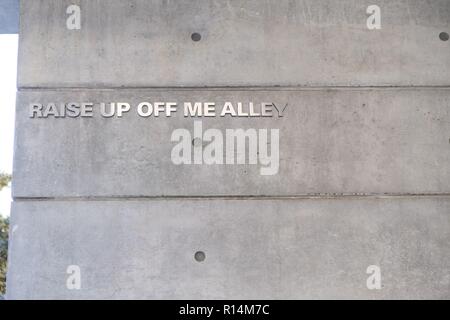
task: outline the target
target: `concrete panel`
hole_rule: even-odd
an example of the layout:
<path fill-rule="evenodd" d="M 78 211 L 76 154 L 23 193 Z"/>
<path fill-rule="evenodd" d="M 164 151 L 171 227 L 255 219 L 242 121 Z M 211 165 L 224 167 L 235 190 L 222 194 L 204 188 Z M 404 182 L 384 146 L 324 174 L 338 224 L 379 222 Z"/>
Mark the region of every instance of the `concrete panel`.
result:
<path fill-rule="evenodd" d="M 406 299 L 429 298 L 450 299 L 450 198 L 428 197 L 416 198 L 313 200 L 181 200 L 61 202 L 14 202 L 11 226 L 12 245 L 10 249 L 8 283 L 8 299 L 56 298 L 63 299 L 127 299 L 164 298 L 187 299 L 259 299 L 344 298 L 369 299 L 373 298 Z M 381 269 L 382 289 L 369 291 L 366 286 L 366 270 L 369 265 L 378 265 Z M 66 270 L 69 265 L 78 265 L 81 272 L 81 290 L 66 289 Z M 207 255 L 203 262 L 194 261 L 194 253 L 200 250 Z"/>
<path fill-rule="evenodd" d="M 170 196 L 255 195 L 283 196 L 321 194 L 450 193 L 450 89 L 361 89 L 347 90 L 335 89 L 330 90 L 194 90 L 172 90 L 32 91 L 20 92 L 18 97 L 17 124 L 13 191 L 14 197 L 92 197 L 115 196 Z M 192 133 L 195 120 L 202 120 L 203 130 L 214 128 L 222 130 L 240 128 L 279 129 L 279 172 L 274 175 L 261 175 L 262 165 L 175 165 L 171 160 L 171 151 L 177 143 L 171 141 L 171 133 L 178 128 L 186 128 Z M 288 104 L 283 117 L 266 118 L 230 117 L 192 118 L 183 116 L 182 106 L 185 101 L 216 102 L 218 113 L 225 101 L 258 103 L 270 101 L 281 107 Z M 93 118 L 57 118 L 33 119 L 29 117 L 29 103 L 95 102 Z M 140 118 L 135 111 L 136 105 L 143 101 L 177 102 L 181 107 L 172 117 Z M 131 110 L 121 118 L 105 118 L 98 116 L 98 102 L 120 102 L 131 103 Z"/>
<path fill-rule="evenodd" d="M 19 32 L 19 0 L 0 0 L 0 34 L 14 34 Z"/>
<path fill-rule="evenodd" d="M 22 0 L 21 21 L 19 87 L 59 87 L 224 86 L 323 86 L 450 85 L 450 41 L 440 41 L 439 33 L 450 32 L 450 0 L 376 0 L 381 10 L 381 30 L 367 29 L 367 8 L 374 1 L 362 0 L 274 0 L 270 1 L 250 0 L 202 0 L 184 1 L 150 0 L 77 0 Z M 66 29 L 67 7 L 75 2 L 81 7 L 81 30 Z M 202 38 L 197 42 L 191 41 L 191 34 L 198 32 Z"/>

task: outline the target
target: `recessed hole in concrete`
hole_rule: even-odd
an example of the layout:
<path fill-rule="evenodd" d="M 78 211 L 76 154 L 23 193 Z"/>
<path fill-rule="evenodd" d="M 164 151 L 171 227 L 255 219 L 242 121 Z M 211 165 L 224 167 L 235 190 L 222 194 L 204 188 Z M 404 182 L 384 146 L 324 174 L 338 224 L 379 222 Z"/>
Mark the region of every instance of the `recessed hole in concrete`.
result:
<path fill-rule="evenodd" d="M 192 141 L 192 145 L 196 147 L 198 147 L 202 145 L 202 140 L 199 138 L 194 138 Z"/>
<path fill-rule="evenodd" d="M 442 32 L 439 34 L 439 38 L 443 41 L 448 41 L 449 39 L 449 34 L 446 32 Z"/>
<path fill-rule="evenodd" d="M 202 262 L 204 261 L 206 257 L 205 253 L 201 251 L 197 251 L 194 256 L 194 257 L 197 262 Z"/>
<path fill-rule="evenodd" d="M 193 41 L 197 42 L 201 40 L 201 35 L 198 33 L 192 33 L 191 38 Z"/>

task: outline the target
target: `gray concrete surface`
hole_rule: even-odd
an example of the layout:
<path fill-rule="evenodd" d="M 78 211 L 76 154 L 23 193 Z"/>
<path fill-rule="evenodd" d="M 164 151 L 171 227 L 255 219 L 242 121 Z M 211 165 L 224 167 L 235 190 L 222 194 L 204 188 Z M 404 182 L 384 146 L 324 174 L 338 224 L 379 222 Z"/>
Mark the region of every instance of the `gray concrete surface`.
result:
<path fill-rule="evenodd" d="M 69 31 L 66 27 L 66 8 L 74 1 L 48 0 L 44 1 L 22 0 L 21 19 L 26 22 L 21 25 L 20 50 L 19 87 L 64 87 L 183 86 L 270 86 L 274 85 L 295 86 L 328 85 L 337 86 L 450 85 L 450 41 L 444 42 L 439 39 L 440 32 L 450 32 L 450 0 L 377 0 L 376 4 L 382 9 L 382 30 L 369 30 L 366 25 L 367 18 L 366 9 L 374 1 L 360 0 L 280 0 L 276 1 L 244 0 L 205 0 L 183 1 L 141 0 L 85 0 L 77 1 L 81 8 L 81 30 Z M 202 35 L 201 41 L 193 42 L 190 35 L 196 31 Z"/>
<path fill-rule="evenodd" d="M 21 0 L 21 14 L 15 153 L 7 293 L 8 299 L 118 299 L 122 298 L 249 299 L 343 298 L 370 299 L 450 299 L 450 41 L 439 40 L 440 32 L 450 33 L 450 0 L 376 0 L 382 12 L 382 29 L 368 31 L 366 8 L 374 2 L 363 0 L 195 0 L 189 1 L 155 0 Z M 137 101 L 215 102 L 220 106 L 224 101 L 289 104 L 282 118 L 202 118 L 204 128 L 228 129 L 251 128 L 280 129 L 280 174 L 261 177 L 258 165 L 174 166 L 170 159 L 172 130 L 180 128 L 192 129 L 194 119 L 177 115 L 170 118 L 138 118 L 133 111 Z M 29 103 L 130 102 L 134 108 L 122 118 L 29 119 Z M 66 29 L 66 7 L 74 3 L 81 6 L 81 30 Z M 381 267 L 381 290 L 368 290 L 366 268 L 372 264 Z M 68 265 L 81 267 L 81 290 L 69 290 L 66 285 Z M 198 263 L 194 258 L 195 251 L 205 251 L 207 260 Z M 202 34 L 199 42 L 190 40 L 193 32 Z"/>
<path fill-rule="evenodd" d="M 450 193 L 450 89 L 367 89 L 350 90 L 251 90 L 244 91 L 186 90 L 48 91 L 20 92 L 18 102 L 13 193 L 15 197 L 137 196 L 280 195 L 298 195 L 321 193 L 366 193 L 370 194 L 397 193 Z M 280 167 L 278 175 L 260 176 L 261 165 L 176 165 L 171 161 L 171 150 L 177 144 L 171 141 L 171 133 L 178 128 L 185 128 L 192 132 L 194 120 L 202 119 L 204 129 L 264 128 L 280 130 Z M 98 103 L 104 101 L 125 101 L 132 104 L 132 110 L 119 119 L 97 117 L 81 119 L 60 118 L 31 119 L 29 115 L 29 103 L 68 102 L 72 101 Z M 183 116 L 183 101 L 216 101 L 219 111 L 225 101 L 261 102 L 270 101 L 282 106 L 288 104 L 283 117 L 263 118 L 234 118 L 230 117 L 192 118 Z M 133 110 L 142 101 L 177 101 L 181 107 L 175 117 L 141 118 Z"/>
<path fill-rule="evenodd" d="M 129 299 L 133 298 L 238 299 L 353 298 L 357 299 L 390 298 L 450 298 L 450 257 L 448 253 L 450 242 L 450 201 L 448 197 L 433 198 L 280 200 L 186 200 L 59 202 L 16 202 L 13 207 L 10 258 L 7 296 L 11 299 L 55 298 L 62 299 Z M 382 284 L 382 290 L 368 290 L 366 286 L 366 270 L 369 265 L 380 265 Z M 81 290 L 66 289 L 66 270 L 68 265 L 79 265 L 81 273 Z M 194 261 L 194 253 L 200 250 L 207 255 L 203 262 Z"/>
<path fill-rule="evenodd" d="M 12 34 L 19 33 L 19 0 L 0 0 L 0 34 Z"/>

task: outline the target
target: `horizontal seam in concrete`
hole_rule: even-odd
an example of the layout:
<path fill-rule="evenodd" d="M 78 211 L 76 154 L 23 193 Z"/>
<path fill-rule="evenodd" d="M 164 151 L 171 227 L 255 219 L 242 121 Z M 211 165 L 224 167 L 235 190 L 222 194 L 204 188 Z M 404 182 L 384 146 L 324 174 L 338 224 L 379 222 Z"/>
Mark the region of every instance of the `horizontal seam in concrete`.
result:
<path fill-rule="evenodd" d="M 450 193 L 426 193 L 422 194 L 412 193 L 411 194 L 405 193 L 393 193 L 389 194 L 312 194 L 285 196 L 279 195 L 274 195 L 268 196 L 264 195 L 252 196 L 233 195 L 225 196 L 216 196 L 212 195 L 204 196 L 95 196 L 65 197 L 13 197 L 13 202 L 42 201 L 117 201 L 150 200 L 306 200 L 310 199 L 314 200 L 327 199 L 333 199 L 337 200 L 342 199 L 379 199 L 402 198 L 425 198 L 446 197 L 450 197 Z"/>
<path fill-rule="evenodd" d="M 422 90 L 427 89 L 433 90 L 440 89 L 450 89 L 450 85 L 444 85 L 416 86 L 413 85 L 409 86 L 131 86 L 109 87 L 97 87 L 93 86 L 87 87 L 20 87 L 16 88 L 20 92 L 45 91 L 101 91 L 124 90 L 153 90 L 157 91 L 170 90 L 189 91 L 193 90 L 202 91 L 221 91 L 225 90 L 230 91 L 286 91 L 331 90 L 372 90 L 370 89 L 384 90 L 388 89 L 395 90 L 403 89 L 407 90 L 412 89 L 418 89 Z"/>

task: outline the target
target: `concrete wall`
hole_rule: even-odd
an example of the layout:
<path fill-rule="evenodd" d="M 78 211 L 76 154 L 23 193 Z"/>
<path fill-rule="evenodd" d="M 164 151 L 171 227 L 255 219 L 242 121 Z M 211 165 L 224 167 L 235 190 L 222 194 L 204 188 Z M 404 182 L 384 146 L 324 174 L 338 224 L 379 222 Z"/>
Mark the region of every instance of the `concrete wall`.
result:
<path fill-rule="evenodd" d="M 337 86 L 450 85 L 450 57 L 447 44 L 439 39 L 440 32 L 449 32 L 450 6 L 448 0 L 377 0 L 376 4 L 382 8 L 382 30 L 368 31 L 366 9 L 374 1 L 362 0 L 281 0 L 277 1 L 243 0 L 197 0 L 193 1 L 129 0 L 68 1 L 56 0 L 24 0 L 21 13 L 21 42 L 19 84 L 24 87 L 69 87 L 206 86 L 312 86 L 333 85 Z M 81 4 L 82 29 L 77 32 L 68 32 L 65 27 L 67 6 L 73 3 Z M 196 31 L 202 36 L 201 42 L 193 42 L 190 35 Z"/>
<path fill-rule="evenodd" d="M 21 92 L 18 97 L 15 165 L 13 193 L 15 197 L 138 196 L 274 195 L 289 196 L 324 193 L 351 194 L 355 193 L 374 194 L 392 193 L 397 194 L 450 193 L 450 125 L 450 89 L 425 89 L 285 90 L 266 91 L 224 90 L 165 90 L 41 91 Z M 171 151 L 177 142 L 171 142 L 171 133 L 178 128 L 185 128 L 193 132 L 194 120 L 202 121 L 203 129 L 254 128 L 280 129 L 280 167 L 277 175 L 261 176 L 261 165 L 174 165 L 171 160 Z M 226 101 L 270 101 L 279 106 L 288 105 L 281 117 L 252 118 L 220 117 L 186 118 L 181 110 L 170 117 L 142 118 L 133 110 L 119 118 L 101 118 L 98 111 L 93 118 L 74 119 L 60 118 L 29 118 L 30 104 L 36 102 L 47 104 L 51 102 L 86 101 L 97 103 L 104 101 L 127 101 L 135 108 L 141 101 L 172 101 L 182 105 L 184 101 L 214 101 L 220 106 Z"/>
<path fill-rule="evenodd" d="M 243 299 L 357 298 L 361 299 L 384 298 L 449 298 L 450 257 L 448 253 L 450 242 L 450 202 L 448 197 L 421 198 L 280 200 L 145 200 L 101 201 L 35 201 L 16 203 L 14 207 L 11 267 L 8 278 L 9 298 L 117 299 L 122 298 Z M 369 265 L 379 265 L 383 272 L 383 286 L 381 290 L 367 290 L 365 269 Z M 66 290 L 66 268 L 70 265 L 79 265 L 82 271 L 82 290 Z M 205 252 L 206 258 L 203 262 L 194 261 L 194 253 L 199 250 Z"/>
<path fill-rule="evenodd" d="M 450 1 L 376 0 L 382 11 L 382 29 L 368 31 L 366 9 L 374 1 L 356 0 L 254 1 L 22 0 L 21 15 L 13 196 L 7 294 L 10 299 L 153 298 L 266 298 L 450 298 L 450 81 L 450 42 L 439 39 L 442 32 L 450 33 Z M 277 175 L 261 176 L 257 165 L 177 166 L 170 161 L 170 133 L 177 128 L 192 129 L 195 120 L 201 120 L 205 128 L 271 128 L 280 130 L 280 169 Z M 179 114 L 166 118 L 141 118 L 130 112 L 120 119 L 90 118 L 30 118 L 30 103 L 64 103 L 77 101 L 94 103 L 120 101 L 135 105 L 141 101 L 266 102 L 289 104 L 282 118 L 186 118 Z M 66 29 L 66 7 L 74 3 L 81 7 L 81 30 Z M 366 285 L 369 265 L 381 267 L 382 288 L 370 291 Z M 81 272 L 81 290 L 69 290 L 66 285 L 69 265 L 79 265 Z M 207 258 L 200 263 L 193 258 L 196 251 L 203 251 Z M 199 32 L 201 41 L 191 41 L 191 33 Z"/>

